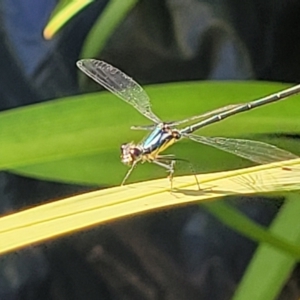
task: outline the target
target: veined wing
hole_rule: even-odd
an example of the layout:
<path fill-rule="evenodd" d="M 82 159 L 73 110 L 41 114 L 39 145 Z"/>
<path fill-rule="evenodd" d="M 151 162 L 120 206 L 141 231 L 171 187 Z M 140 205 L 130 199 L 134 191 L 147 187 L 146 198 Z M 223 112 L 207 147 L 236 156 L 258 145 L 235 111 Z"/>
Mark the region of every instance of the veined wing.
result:
<path fill-rule="evenodd" d="M 85 59 L 77 61 L 77 67 L 87 75 L 110 91 L 123 100 L 131 105 L 135 108 L 142 114 L 153 122 L 158 123 L 162 122 L 152 111 L 149 97 L 140 85 L 131 78 L 118 69 L 102 61 L 97 60 L 93 59 Z"/>
<path fill-rule="evenodd" d="M 130 127 L 130 129 L 135 130 L 141 130 L 150 131 L 155 129 L 156 125 L 134 125 Z"/>
<path fill-rule="evenodd" d="M 299 157 L 285 150 L 276 147 L 276 146 L 265 143 L 258 141 L 249 140 L 241 139 L 235 139 L 220 137 L 207 137 L 189 134 L 185 135 L 185 136 L 197 142 L 208 145 L 244 158 L 257 163 L 261 164 L 265 164 L 278 161 L 281 161 L 298 158 Z"/>
<path fill-rule="evenodd" d="M 171 127 L 186 123 L 197 120 L 202 119 L 208 118 L 215 115 L 222 113 L 226 111 L 229 111 L 236 108 L 240 106 L 242 104 L 233 104 L 231 105 L 230 105 L 213 110 L 205 113 L 187 118 L 182 120 L 170 122 L 167 122 L 167 124 Z M 131 126 L 131 129 L 136 130 L 147 130 L 149 131 L 154 129 L 155 127 L 155 125 L 144 125 L 138 126 L 140 125 L 138 125 Z"/>
<path fill-rule="evenodd" d="M 187 118 L 182 120 L 171 122 L 168 123 L 168 125 L 173 126 L 181 125 L 182 124 L 197 120 L 202 119 L 208 118 L 215 115 L 232 110 L 244 104 L 230 104 L 232 105 L 225 106 L 205 113 Z"/>

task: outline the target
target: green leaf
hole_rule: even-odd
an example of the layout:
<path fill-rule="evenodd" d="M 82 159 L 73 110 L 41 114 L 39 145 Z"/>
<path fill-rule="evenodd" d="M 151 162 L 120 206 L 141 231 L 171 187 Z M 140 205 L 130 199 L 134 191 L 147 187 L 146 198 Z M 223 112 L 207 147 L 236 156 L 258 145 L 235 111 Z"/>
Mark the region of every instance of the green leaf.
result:
<path fill-rule="evenodd" d="M 106 7 L 89 33 L 83 45 L 80 57 L 83 58 L 91 57 L 95 57 L 99 54 L 114 31 L 117 28 L 127 15 L 134 7 L 137 4 L 138 0 L 110 0 Z"/>
<path fill-rule="evenodd" d="M 114 31 L 118 27 L 128 14 L 135 6 L 139 0 L 110 0 L 87 36 L 82 49 L 80 57 L 94 57 L 99 54 Z M 68 0 L 60 0 L 52 14 L 50 19 L 44 30 L 44 35 L 45 39 L 52 39 L 57 33 L 60 30 L 77 14 L 85 7 L 93 2 L 95 0 L 84 0 L 80 1 Z"/>
<path fill-rule="evenodd" d="M 148 121 L 130 106 L 110 93 L 104 92 L 65 98 L 0 113 L 0 169 L 13 171 L 18 173 L 60 181 L 91 184 L 114 185 L 120 183 L 127 169 L 119 160 L 119 147 L 124 142 L 141 140 L 146 131 L 130 131 L 130 125 L 148 124 Z M 246 102 L 273 92 L 283 89 L 285 85 L 272 83 L 214 82 L 196 82 L 194 83 L 179 83 L 151 86 L 146 89 L 151 97 L 154 111 L 164 120 L 169 121 L 183 118 L 202 113 L 230 103 Z M 256 134 L 278 132 L 299 133 L 298 110 L 299 95 L 280 102 L 238 115 L 202 129 L 199 133 L 205 135 L 244 137 Z M 183 140 L 170 148 L 167 152 L 176 154 L 180 157 L 187 158 L 201 165 L 200 171 L 224 170 L 247 165 L 245 161 L 234 156 L 191 141 Z M 158 167 L 150 164 L 145 164 L 136 168 L 132 177 L 132 181 L 166 176 L 165 171 Z M 298 145 L 289 143 L 294 147 L 287 149 L 297 154 Z M 285 143 L 281 142 L 280 146 L 285 148 Z"/>
<path fill-rule="evenodd" d="M 242 213 L 230 205 L 221 201 L 216 202 L 208 203 L 203 203 L 207 210 L 209 211 L 221 221 L 238 232 L 257 242 L 264 243 L 270 245 L 274 248 L 280 249 L 285 251 L 285 254 L 290 254 L 292 258 L 300 260 L 300 248 L 297 246 L 290 243 L 291 242 L 295 242 L 299 243 L 298 241 L 294 241 L 287 240 L 286 236 L 282 235 L 281 237 L 277 232 L 272 233 L 262 226 L 257 224 Z M 253 276 L 256 277 L 261 276 L 261 273 L 257 273 Z M 257 299 L 255 296 L 251 299 Z M 259 272 L 261 272 L 261 268 L 259 268 Z"/>
<path fill-rule="evenodd" d="M 259 247 L 254 256 L 241 283 L 238 288 L 235 295 L 234 300 L 246 300 L 250 299 L 263 300 L 269 300 L 277 298 L 284 285 L 288 279 L 295 265 L 299 260 L 292 256 L 290 256 L 271 245 L 263 242 Z M 283 239 L 296 245 L 300 250 L 300 226 L 299 219 L 300 201 L 299 194 L 290 193 L 287 198 L 287 201 L 277 217 L 274 221 L 270 229 L 270 234 L 275 234 Z"/>

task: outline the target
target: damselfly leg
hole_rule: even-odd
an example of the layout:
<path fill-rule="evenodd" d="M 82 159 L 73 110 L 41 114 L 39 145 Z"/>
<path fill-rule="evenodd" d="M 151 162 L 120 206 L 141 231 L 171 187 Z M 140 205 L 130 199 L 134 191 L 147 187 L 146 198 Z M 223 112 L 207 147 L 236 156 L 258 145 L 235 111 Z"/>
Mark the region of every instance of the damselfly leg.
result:
<path fill-rule="evenodd" d="M 166 169 L 169 173 L 168 177 L 170 181 L 171 187 L 171 192 L 173 189 L 173 180 L 174 168 L 176 161 L 174 160 L 167 161 L 167 160 L 164 161 L 162 157 L 160 158 L 158 158 L 152 161 L 153 163 Z"/>

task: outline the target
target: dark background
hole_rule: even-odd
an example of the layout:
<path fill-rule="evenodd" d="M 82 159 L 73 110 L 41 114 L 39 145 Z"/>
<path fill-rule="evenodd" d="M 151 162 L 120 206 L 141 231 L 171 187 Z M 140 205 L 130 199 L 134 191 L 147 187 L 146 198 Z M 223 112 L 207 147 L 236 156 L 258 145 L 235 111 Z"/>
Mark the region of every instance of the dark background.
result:
<path fill-rule="evenodd" d="M 201 207 L 193 206 L 187 208 L 171 209 L 158 213 L 140 216 L 94 229 L 5 255 L 0 258 L 0 299 L 92 299 L 230 299 L 255 249 L 255 244 L 224 226 Z M 191 80 L 205 80 L 251 79 L 297 83 L 300 78 L 300 2 L 288 0 L 249 1 L 151 0 L 141 0 L 130 13 L 109 40 L 99 58 L 109 62 L 130 74 L 141 84 Z M 2 0 L 0 6 L 0 55 L 0 109 L 3 110 L 44 101 L 58 97 L 79 93 L 75 63 L 79 56 L 84 39 L 108 1 L 96 1 L 81 12 L 51 41 L 44 41 L 42 31 L 57 1 L 51 0 Z M 30 205 L 92 189 L 93 187 L 75 186 L 34 180 L 2 172 L 0 176 L 1 213 L 5 214 Z M 267 225 L 276 214 L 281 203 L 259 198 L 246 199 L 227 199 L 259 223 Z M 296 269 L 279 299 L 298 299 L 300 293 Z"/>

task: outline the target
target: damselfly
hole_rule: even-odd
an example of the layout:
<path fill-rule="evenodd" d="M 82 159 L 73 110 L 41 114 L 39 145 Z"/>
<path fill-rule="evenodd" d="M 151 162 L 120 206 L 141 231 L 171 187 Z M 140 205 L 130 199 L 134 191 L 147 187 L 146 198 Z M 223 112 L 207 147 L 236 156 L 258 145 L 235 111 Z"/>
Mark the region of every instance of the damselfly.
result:
<path fill-rule="evenodd" d="M 283 99 L 300 92 L 300 85 L 295 86 L 257 100 L 248 103 L 234 104 L 230 105 L 199 115 L 175 122 L 164 122 L 152 112 L 151 108 L 150 99 L 142 87 L 131 78 L 118 69 L 102 61 L 91 59 L 78 60 L 77 65 L 80 70 L 120 98 L 131 105 L 147 118 L 151 120 L 155 124 L 148 126 L 132 126 L 131 129 L 144 130 L 148 130 L 152 132 L 141 142 L 137 144 L 133 143 L 126 143 L 121 146 L 121 161 L 130 167 L 123 180 L 122 185 L 125 183 L 135 166 L 140 162 L 151 162 L 164 168 L 169 172 L 171 180 L 174 172 L 174 167 L 176 159 L 173 155 L 161 155 L 162 152 L 176 142 L 183 138 L 188 138 L 194 141 L 202 143 L 236 155 L 257 163 L 261 164 L 292 159 L 297 158 L 297 156 L 289 152 L 266 143 L 250 140 L 219 137 L 208 137 L 191 134 L 195 131 L 203 127 L 222 120 L 230 116 L 270 103 Z M 175 127 L 192 121 L 198 121 L 193 125 L 181 129 Z"/>

